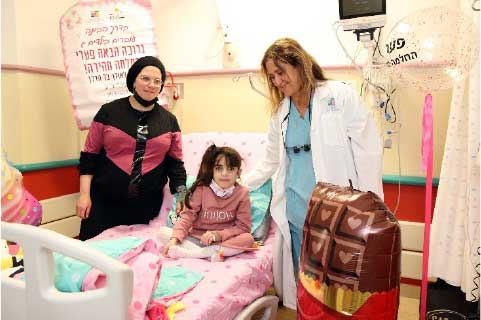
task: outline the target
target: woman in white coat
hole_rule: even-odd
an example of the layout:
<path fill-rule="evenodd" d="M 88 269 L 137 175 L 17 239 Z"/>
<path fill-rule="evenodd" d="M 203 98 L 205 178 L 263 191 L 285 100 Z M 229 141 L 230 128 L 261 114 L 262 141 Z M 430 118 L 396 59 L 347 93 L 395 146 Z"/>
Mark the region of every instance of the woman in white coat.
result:
<path fill-rule="evenodd" d="M 372 118 L 353 89 L 344 83 L 327 80 L 324 76 L 321 68 L 312 56 L 303 49 L 297 41 L 287 38 L 283 38 L 274 42 L 265 52 L 261 65 L 261 72 L 266 77 L 269 89 L 272 115 L 268 132 L 268 141 L 265 156 L 251 173 L 243 179 L 250 189 L 256 189 L 272 177 L 273 181 L 273 192 L 270 210 L 277 227 L 275 240 L 274 263 L 274 283 L 277 293 L 283 301 L 285 307 L 296 309 L 296 283 L 303 227 L 311 192 L 318 181 L 327 182 L 342 186 L 348 186 L 350 179 L 354 188 L 364 191 L 372 191 L 383 199 L 382 182 L 382 149 L 381 140 L 374 122 Z"/>

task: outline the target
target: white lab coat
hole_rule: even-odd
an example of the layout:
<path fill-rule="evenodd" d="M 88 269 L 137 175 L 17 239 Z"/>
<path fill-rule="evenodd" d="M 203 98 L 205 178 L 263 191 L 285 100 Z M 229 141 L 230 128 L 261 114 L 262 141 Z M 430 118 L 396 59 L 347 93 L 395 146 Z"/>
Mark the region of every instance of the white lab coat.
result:
<path fill-rule="evenodd" d="M 349 85 L 335 81 L 328 81 L 315 89 L 311 110 L 312 114 L 310 133 L 313 164 L 316 181 L 327 182 L 342 186 L 348 186 L 350 178 L 354 188 L 364 191 L 372 191 L 383 199 L 382 182 L 382 148 L 381 139 L 373 119 L 357 94 Z M 287 130 L 289 106 L 289 97 L 281 102 L 280 110 L 271 118 L 268 134 L 267 150 L 264 157 L 258 163 L 254 170 L 244 178 L 247 186 L 252 190 L 258 188 L 270 178 L 273 178 L 273 194 L 270 210 L 277 227 L 274 244 L 274 286 L 284 305 L 289 308 L 296 309 L 296 298 L 297 294 L 292 257 L 291 240 L 286 212 L 285 181 L 288 158 L 285 151 L 281 130 L 285 134 Z"/>

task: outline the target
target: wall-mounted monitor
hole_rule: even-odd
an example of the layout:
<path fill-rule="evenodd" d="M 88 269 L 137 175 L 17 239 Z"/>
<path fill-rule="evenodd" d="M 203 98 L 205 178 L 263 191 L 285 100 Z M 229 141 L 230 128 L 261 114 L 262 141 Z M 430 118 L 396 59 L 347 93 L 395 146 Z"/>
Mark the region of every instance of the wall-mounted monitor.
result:
<path fill-rule="evenodd" d="M 354 30 L 360 30 L 383 27 L 386 23 L 386 0 L 339 0 L 339 10 L 340 22 L 345 31 Z"/>

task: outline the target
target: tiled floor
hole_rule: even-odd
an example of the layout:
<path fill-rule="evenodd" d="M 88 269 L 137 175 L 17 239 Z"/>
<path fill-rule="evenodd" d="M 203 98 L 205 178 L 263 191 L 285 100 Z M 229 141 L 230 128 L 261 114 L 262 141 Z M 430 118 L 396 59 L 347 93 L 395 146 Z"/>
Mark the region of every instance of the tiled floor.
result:
<path fill-rule="evenodd" d="M 419 310 L 418 312 L 419 304 L 419 300 L 414 298 L 410 298 L 401 296 L 400 299 L 400 305 L 398 315 L 398 320 L 415 320 L 419 319 Z M 292 310 L 282 307 L 280 307 L 277 316 L 276 320 L 296 320 L 296 312 Z"/>
<path fill-rule="evenodd" d="M 400 305 L 398 313 L 398 320 L 415 320 L 419 319 L 419 299 L 403 297 L 401 295 L 400 300 Z"/>
<path fill-rule="evenodd" d="M 420 287 L 411 285 L 401 284 L 400 287 L 400 304 L 398 312 L 398 320 L 419 320 L 419 307 Z M 279 307 L 277 315 L 276 320 L 296 320 L 296 311 L 283 307 Z M 265 294 L 275 295 L 275 291 L 273 288 L 269 288 Z M 260 315 L 256 315 L 251 319 L 256 320 L 261 319 Z"/>

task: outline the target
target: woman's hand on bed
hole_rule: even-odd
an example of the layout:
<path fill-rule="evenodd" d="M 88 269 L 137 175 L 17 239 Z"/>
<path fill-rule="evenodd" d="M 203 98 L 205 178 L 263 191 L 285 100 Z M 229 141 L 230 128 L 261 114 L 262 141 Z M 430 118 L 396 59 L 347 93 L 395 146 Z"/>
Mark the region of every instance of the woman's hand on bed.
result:
<path fill-rule="evenodd" d="M 162 251 L 162 253 L 165 257 L 169 257 L 168 254 L 169 248 L 172 246 L 179 244 L 179 242 L 177 238 L 171 238 L 167 244 L 164 247 Z"/>
<path fill-rule="evenodd" d="M 176 214 L 180 214 L 184 209 L 185 205 L 185 199 L 187 191 L 187 190 L 186 186 L 182 185 L 177 187 L 177 195 L 176 210 Z"/>
<path fill-rule="evenodd" d="M 91 201 L 90 194 L 86 193 L 81 193 L 78 200 L 77 199 L 76 212 L 77 216 L 81 218 L 81 219 L 85 219 L 89 217 L 91 207 L 92 203 Z"/>

